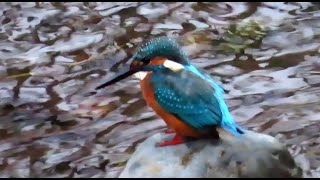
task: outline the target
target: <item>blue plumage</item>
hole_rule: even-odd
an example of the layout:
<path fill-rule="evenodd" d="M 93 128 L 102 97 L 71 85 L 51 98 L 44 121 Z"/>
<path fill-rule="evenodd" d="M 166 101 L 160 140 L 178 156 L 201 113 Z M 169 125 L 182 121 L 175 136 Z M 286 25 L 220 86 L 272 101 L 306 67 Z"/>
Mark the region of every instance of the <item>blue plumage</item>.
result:
<path fill-rule="evenodd" d="M 183 71 L 175 72 L 168 69 L 156 67 L 153 68 L 153 73 L 149 81 L 154 90 L 155 96 L 160 106 L 167 111 L 177 116 L 177 117 L 203 134 L 209 134 L 212 130 L 213 126 L 221 127 L 229 131 L 233 134 L 237 136 L 241 134 L 243 129 L 240 129 L 234 122 L 228 109 L 228 108 L 223 99 L 223 89 L 212 80 L 209 75 L 199 71 L 197 68 L 191 65 L 186 65 Z"/>
<path fill-rule="evenodd" d="M 169 59 L 173 60 L 181 64 L 185 65 L 189 64 L 189 60 L 187 56 L 182 50 L 179 45 L 176 41 L 167 37 L 158 37 L 152 39 L 145 43 L 140 46 L 131 58 L 131 60 L 140 61 L 149 61 L 153 59 L 155 57 L 165 57 Z"/>

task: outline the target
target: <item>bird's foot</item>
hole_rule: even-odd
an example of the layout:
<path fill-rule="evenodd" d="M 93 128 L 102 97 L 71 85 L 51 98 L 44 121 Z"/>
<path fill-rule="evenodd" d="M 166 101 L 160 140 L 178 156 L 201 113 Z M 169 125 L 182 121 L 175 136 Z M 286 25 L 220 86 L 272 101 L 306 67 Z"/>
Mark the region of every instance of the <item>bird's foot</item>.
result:
<path fill-rule="evenodd" d="M 176 134 L 172 140 L 166 141 L 164 141 L 156 144 L 158 145 L 155 146 L 160 147 L 168 146 L 181 144 L 185 142 L 185 140 L 183 140 L 180 136 Z"/>
<path fill-rule="evenodd" d="M 171 129 L 167 129 L 163 132 L 166 134 L 174 134 L 175 132 L 175 131 Z"/>

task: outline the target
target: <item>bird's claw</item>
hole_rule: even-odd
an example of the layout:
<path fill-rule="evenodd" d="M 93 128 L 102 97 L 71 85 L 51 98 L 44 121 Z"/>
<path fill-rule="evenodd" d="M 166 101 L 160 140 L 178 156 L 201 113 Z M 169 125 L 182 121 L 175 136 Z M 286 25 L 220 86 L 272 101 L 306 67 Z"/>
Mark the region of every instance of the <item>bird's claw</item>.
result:
<path fill-rule="evenodd" d="M 172 140 L 166 141 L 161 142 L 156 144 L 156 147 L 160 147 L 169 146 L 181 144 L 185 142 L 186 141 L 181 138 L 181 136 L 180 138 L 177 134 Z"/>

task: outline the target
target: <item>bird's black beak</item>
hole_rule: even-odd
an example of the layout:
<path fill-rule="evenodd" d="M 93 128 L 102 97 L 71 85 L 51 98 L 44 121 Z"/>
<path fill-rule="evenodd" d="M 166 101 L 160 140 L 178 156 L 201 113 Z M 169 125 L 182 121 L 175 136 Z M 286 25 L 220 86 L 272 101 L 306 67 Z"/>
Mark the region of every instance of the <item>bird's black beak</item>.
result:
<path fill-rule="evenodd" d="M 97 90 L 105 87 L 115 83 L 132 75 L 135 73 L 140 71 L 143 70 L 144 66 L 142 64 L 136 63 L 138 61 L 134 61 L 130 60 L 127 62 L 131 63 L 130 65 L 126 64 L 125 65 L 121 70 L 112 77 L 106 82 L 103 84 L 95 88 L 95 90 Z"/>

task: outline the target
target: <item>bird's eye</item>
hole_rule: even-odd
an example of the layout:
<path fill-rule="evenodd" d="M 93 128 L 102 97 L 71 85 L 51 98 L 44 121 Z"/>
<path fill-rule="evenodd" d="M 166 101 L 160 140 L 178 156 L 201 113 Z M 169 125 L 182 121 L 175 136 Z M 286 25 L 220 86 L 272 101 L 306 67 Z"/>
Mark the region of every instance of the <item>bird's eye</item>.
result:
<path fill-rule="evenodd" d="M 144 65 L 144 62 L 139 60 L 135 60 L 131 63 L 130 68 L 136 68 Z"/>
<path fill-rule="evenodd" d="M 150 62 L 150 59 L 145 58 L 141 60 L 145 66 L 147 64 Z"/>

